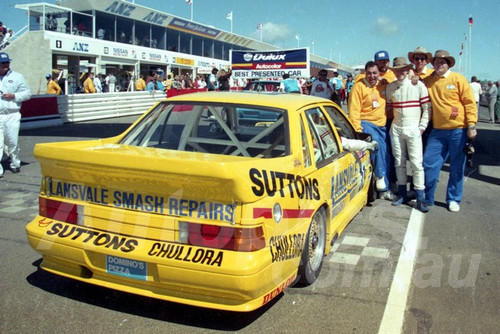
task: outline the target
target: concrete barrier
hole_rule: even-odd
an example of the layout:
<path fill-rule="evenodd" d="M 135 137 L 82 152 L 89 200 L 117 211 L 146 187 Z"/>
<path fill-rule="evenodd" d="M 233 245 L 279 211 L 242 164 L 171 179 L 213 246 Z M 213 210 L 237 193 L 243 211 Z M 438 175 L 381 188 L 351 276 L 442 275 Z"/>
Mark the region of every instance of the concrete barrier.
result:
<path fill-rule="evenodd" d="M 59 96 L 58 100 L 59 114 L 64 122 L 75 122 L 99 119 L 143 114 L 159 101 L 163 100 L 167 97 L 163 91 L 155 91 L 151 92 L 145 91 L 131 92 L 103 93 L 95 94 L 78 94 Z"/>

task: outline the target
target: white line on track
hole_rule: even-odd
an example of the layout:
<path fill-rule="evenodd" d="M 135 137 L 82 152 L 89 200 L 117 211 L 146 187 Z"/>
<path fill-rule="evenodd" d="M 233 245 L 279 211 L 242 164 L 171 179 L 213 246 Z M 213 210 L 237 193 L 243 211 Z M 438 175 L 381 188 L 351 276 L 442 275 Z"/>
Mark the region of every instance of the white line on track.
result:
<path fill-rule="evenodd" d="M 379 329 L 379 334 L 399 334 L 402 332 L 407 300 L 418 250 L 424 219 L 424 214 L 414 208 L 412 210 L 407 230 L 401 250 L 393 281 L 390 290 L 383 317 Z"/>

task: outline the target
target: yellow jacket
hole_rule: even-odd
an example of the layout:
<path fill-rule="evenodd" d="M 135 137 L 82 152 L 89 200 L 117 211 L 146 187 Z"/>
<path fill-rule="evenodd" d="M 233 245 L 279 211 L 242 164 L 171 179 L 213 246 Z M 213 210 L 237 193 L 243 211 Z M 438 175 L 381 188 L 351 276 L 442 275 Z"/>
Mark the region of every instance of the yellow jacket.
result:
<path fill-rule="evenodd" d="M 50 80 L 47 84 L 47 89 L 46 93 L 49 94 L 58 95 L 61 93 L 61 89 L 57 82 L 53 81 L 55 80 Z"/>
<path fill-rule="evenodd" d="M 83 87 L 84 89 L 84 93 L 96 93 L 96 91 L 92 78 L 88 77 L 84 82 Z"/>
<path fill-rule="evenodd" d="M 144 79 L 140 78 L 135 81 L 135 87 L 136 91 L 141 91 L 145 90 L 146 86 Z"/>
<path fill-rule="evenodd" d="M 380 73 L 380 77 L 387 80 L 387 83 L 392 83 L 390 82 L 396 81 L 397 78 L 392 70 L 388 69 L 385 73 Z M 366 74 L 364 73 L 359 73 L 355 78 L 354 83 L 360 82 L 361 81 L 365 78 Z"/>
<path fill-rule="evenodd" d="M 360 132 L 362 131 L 361 120 L 365 120 L 378 126 L 385 126 L 387 121 L 385 110 L 386 106 L 385 91 L 385 86 L 378 84 L 371 88 L 366 80 L 362 80 L 354 85 L 349 96 L 349 102 L 348 107 L 349 113 L 349 117 L 356 131 Z"/>
<path fill-rule="evenodd" d="M 440 77 L 434 73 L 423 80 L 428 89 L 432 105 L 432 115 L 433 127 L 437 129 L 455 129 L 464 128 L 477 123 L 477 108 L 474 96 L 467 79 L 460 74 L 449 71 Z"/>

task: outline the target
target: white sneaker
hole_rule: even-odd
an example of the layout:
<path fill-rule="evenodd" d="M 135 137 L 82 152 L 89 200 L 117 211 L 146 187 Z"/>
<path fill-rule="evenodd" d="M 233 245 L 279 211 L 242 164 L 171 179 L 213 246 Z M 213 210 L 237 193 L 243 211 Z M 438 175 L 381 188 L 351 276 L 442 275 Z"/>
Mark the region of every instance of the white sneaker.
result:
<path fill-rule="evenodd" d="M 460 209 L 460 207 L 458 203 L 454 201 L 450 201 L 449 205 L 448 206 L 448 210 L 452 212 L 458 212 Z"/>
<path fill-rule="evenodd" d="M 382 178 L 377 178 L 376 181 L 376 186 L 377 190 L 382 190 L 387 189 L 387 187 L 385 183 L 384 177 L 380 177 Z"/>

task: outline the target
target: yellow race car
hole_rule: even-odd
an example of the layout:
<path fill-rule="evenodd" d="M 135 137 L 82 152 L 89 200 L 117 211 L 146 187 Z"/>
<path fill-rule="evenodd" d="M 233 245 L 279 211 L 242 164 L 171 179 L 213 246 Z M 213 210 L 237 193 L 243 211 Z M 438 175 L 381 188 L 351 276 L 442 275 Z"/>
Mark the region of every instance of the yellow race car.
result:
<path fill-rule="evenodd" d="M 39 198 L 39 215 L 26 227 L 29 244 L 44 257 L 40 267 L 53 273 L 89 283 L 140 295 L 203 307 L 235 311 L 250 311 L 261 307 L 296 282 L 311 284 L 316 280 L 333 241 L 367 202 L 371 186 L 372 167 L 368 150 L 344 151 L 341 139 L 366 139 L 356 132 L 343 112 L 330 100 L 296 94 L 273 94 L 211 92 L 183 95 L 160 102 L 140 118 L 124 134 L 111 138 L 85 141 L 37 144 L 33 153 L 41 165 L 42 180 Z"/>

